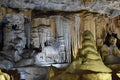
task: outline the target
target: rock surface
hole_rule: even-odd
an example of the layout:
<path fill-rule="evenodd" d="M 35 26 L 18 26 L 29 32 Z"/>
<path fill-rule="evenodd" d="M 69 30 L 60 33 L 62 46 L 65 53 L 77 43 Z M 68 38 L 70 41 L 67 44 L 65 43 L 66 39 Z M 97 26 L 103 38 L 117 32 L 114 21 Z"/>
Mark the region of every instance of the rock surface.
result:
<path fill-rule="evenodd" d="M 38 67 L 32 66 L 34 67 L 30 66 L 32 67 L 23 67 L 17 68 L 20 73 L 22 74 L 22 72 L 24 76 L 25 74 L 25 78 L 23 79 L 30 80 L 45 80 L 46 75 L 48 70 L 48 68 L 44 67 Z M 21 75 L 21 77 L 22 77 L 22 76 Z"/>
<path fill-rule="evenodd" d="M 105 13 L 109 15 L 110 16 L 116 16 L 120 14 L 120 5 L 119 7 L 120 1 L 118 0 L 92 0 L 88 1 L 84 0 L 86 1 L 82 0 L 60 0 L 62 1 L 56 0 L 3 0 L 5 1 L 1 0 L 0 0 L 0 4 L 4 6 L 13 8 L 26 9 L 24 8 L 35 10 L 51 11 L 77 11 L 85 9 L 87 9 L 94 12 Z"/>
<path fill-rule="evenodd" d="M 35 66 L 34 59 L 36 59 L 36 63 L 41 65 L 42 60 L 44 65 L 46 62 L 44 58 L 43 60 L 43 56 L 46 57 L 51 58 L 51 56 L 55 56 L 57 52 L 58 55 L 55 57 L 57 58 L 51 59 L 53 64 L 57 62 L 62 63 L 66 62 L 70 63 L 72 59 L 76 59 L 70 66 L 67 70 L 58 72 L 59 74 L 54 73 L 56 74 L 55 75 L 51 80 L 77 80 L 83 78 L 83 80 L 90 80 L 94 79 L 99 80 L 111 80 L 111 74 L 107 73 L 108 72 L 112 71 L 104 65 L 97 51 L 94 41 L 92 41 L 91 36 L 89 41 L 86 38 L 90 38 L 86 36 L 84 41 L 82 42 L 83 37 L 81 37 L 84 30 L 89 30 L 92 32 L 94 40 L 95 40 L 99 38 L 105 39 L 104 38 L 106 34 L 106 28 L 110 28 L 114 32 L 118 32 L 116 33 L 120 35 L 119 29 L 120 1 L 118 0 L 0 0 L 0 20 L 2 20 L 3 16 L 7 17 L 8 22 L 9 22 L 5 28 L 4 49 L 6 51 L 4 55 L 0 56 L 1 62 L 0 61 L 2 67 L 0 68 L 9 69 L 12 67 L 17 67 L 17 68 L 21 67 L 20 71 L 23 75 L 25 70 L 26 77 L 27 80 L 44 80 L 47 73 L 47 69 L 38 67 L 27 67 L 30 66 Z M 51 38 L 54 44 L 54 45 L 51 46 L 53 50 L 51 55 L 50 56 L 51 51 L 49 49 L 51 48 L 46 49 L 47 55 L 44 54 L 44 49 L 47 47 L 44 45 L 46 41 L 51 40 Z M 71 73 L 86 71 L 88 71 L 87 70 L 95 72 L 101 72 L 101 73 L 94 73 L 80 75 L 72 74 Z M 24 49 L 26 44 L 28 46 L 27 47 L 31 49 L 30 51 L 26 52 L 23 51 L 23 47 Z M 82 48 L 79 53 L 79 54 L 76 60 L 77 53 L 79 48 Z M 20 14 L 20 15 L 15 12 L 19 11 L 23 14 Z M 57 50 L 54 54 L 54 47 L 58 49 Z M 1 61 L 4 59 L 10 60 L 10 61 Z M 57 66 L 61 67 L 61 63 Z M 17 35 L 19 38 L 15 39 Z M 30 45 L 32 45 L 32 48 L 30 48 Z M 42 50 L 43 54 L 40 54 Z M 108 77 L 102 77 L 104 76 L 102 75 L 106 76 Z M 48 62 L 50 61 L 47 58 Z M 107 72 L 106 73 L 102 73 L 102 72 Z M 11 63 L 11 61 L 15 61 Z M 119 68 L 119 66 L 116 67 Z M 36 50 L 31 50 L 34 49 Z"/>
<path fill-rule="evenodd" d="M 25 48 L 26 43 L 26 39 L 24 29 L 24 17 L 22 13 L 19 13 L 15 15 L 13 14 L 7 14 L 6 16 L 6 20 L 8 21 L 5 21 L 9 23 L 7 24 L 6 25 L 4 29 L 4 45 L 3 49 L 4 51 L 11 50 L 11 53 L 7 55 L 12 55 L 13 59 L 13 61 L 17 62 L 18 61 L 22 58 L 21 57 L 20 55 L 23 53 L 23 49 Z"/>
<path fill-rule="evenodd" d="M 110 73 L 86 73 L 88 74 L 83 74 L 82 76 L 82 80 L 94 80 L 92 79 L 97 80 L 112 80 L 112 77 Z"/>

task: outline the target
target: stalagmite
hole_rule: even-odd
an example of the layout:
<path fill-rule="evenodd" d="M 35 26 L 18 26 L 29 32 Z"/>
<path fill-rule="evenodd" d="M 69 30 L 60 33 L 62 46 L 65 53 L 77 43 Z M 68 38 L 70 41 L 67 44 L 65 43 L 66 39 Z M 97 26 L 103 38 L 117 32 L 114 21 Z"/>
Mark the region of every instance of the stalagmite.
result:
<path fill-rule="evenodd" d="M 0 70 L 0 79 L 3 80 L 10 80 L 10 76 L 9 75 L 5 73 Z"/>
<path fill-rule="evenodd" d="M 48 73 L 46 77 L 46 80 L 81 80 L 79 76 L 80 75 L 73 74 L 65 73 L 64 69 L 59 69 L 52 66 L 51 65 L 48 71 Z"/>
<path fill-rule="evenodd" d="M 85 32 L 84 30 L 83 36 L 82 49 L 79 50 L 76 60 L 75 60 L 66 68 L 67 69 L 63 71 L 61 70 L 56 71 L 60 73 L 58 74 L 56 74 L 54 68 L 51 67 L 48 74 L 47 79 L 48 80 L 93 80 L 93 77 L 96 80 L 112 80 L 110 72 L 111 72 L 111 69 L 110 69 L 103 64 L 105 63 L 103 63 L 99 53 L 97 51 L 96 44 L 95 46 L 94 38 L 91 32 L 87 30 Z M 107 77 L 103 77 L 103 75 L 105 76 Z"/>
<path fill-rule="evenodd" d="M 84 30 L 90 30 L 92 33 L 94 37 L 94 39 L 96 39 L 95 30 L 95 16 L 94 18 L 93 14 L 89 13 L 85 13 L 87 14 L 84 14 L 83 20 L 84 18 L 84 24 L 83 22 L 84 26 Z"/>
<path fill-rule="evenodd" d="M 83 36 L 81 37 L 83 37 L 82 48 L 78 53 L 78 58 L 74 61 L 73 62 L 70 66 L 69 68 L 68 66 L 67 72 L 74 73 L 80 73 L 82 71 L 86 71 L 101 72 L 111 72 L 111 69 L 110 69 L 103 64 L 105 63 L 103 63 L 99 53 L 97 51 L 96 46 L 94 40 L 94 38 L 91 32 L 87 30 L 88 31 L 84 31 Z M 90 44 L 84 45 L 83 44 L 85 44 L 88 40 Z"/>
<path fill-rule="evenodd" d="M 74 38 L 71 38 L 75 40 L 73 40 L 74 42 L 74 47 L 73 52 L 74 50 L 75 56 L 74 54 L 75 58 L 76 58 L 78 50 L 80 47 L 80 15 L 78 14 L 75 15 L 75 20 L 74 21 L 75 23 L 73 28 L 75 29 L 74 32 L 74 36 L 73 34 Z M 72 28 L 72 30 L 73 30 L 73 29 Z"/>

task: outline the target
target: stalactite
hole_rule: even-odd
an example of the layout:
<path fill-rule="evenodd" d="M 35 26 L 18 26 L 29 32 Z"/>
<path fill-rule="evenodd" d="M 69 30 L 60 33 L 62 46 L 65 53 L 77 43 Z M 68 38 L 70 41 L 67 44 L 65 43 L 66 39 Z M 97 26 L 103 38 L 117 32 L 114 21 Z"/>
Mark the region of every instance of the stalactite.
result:
<path fill-rule="evenodd" d="M 96 39 L 95 30 L 95 18 L 94 18 L 92 13 L 88 13 L 84 15 L 84 24 L 83 22 L 84 26 L 84 30 L 89 30 L 93 33 L 94 39 Z"/>
<path fill-rule="evenodd" d="M 115 17 L 109 18 L 108 25 L 109 26 L 107 26 L 109 31 L 116 33 L 119 35 L 120 35 L 120 31 L 118 30 L 120 30 L 118 21 L 120 20 L 119 16 Z"/>
<path fill-rule="evenodd" d="M 50 22 L 52 34 L 55 40 L 56 33 L 56 29 L 55 18 L 54 16 L 53 16 L 50 17 Z"/>
<path fill-rule="evenodd" d="M 64 37 L 66 49 L 66 53 L 67 55 L 66 54 L 67 58 L 67 62 L 71 62 L 71 37 L 70 28 L 69 19 L 68 19 L 64 17 L 62 18 L 64 30 Z M 67 17 L 68 17 L 68 16 L 67 15 Z"/>
<path fill-rule="evenodd" d="M 32 27 L 31 36 L 31 44 L 34 46 L 32 47 L 39 48 L 39 44 L 40 44 L 39 40 L 38 27 Z"/>
<path fill-rule="evenodd" d="M 106 35 L 106 28 L 108 19 L 104 17 L 106 16 L 102 15 L 98 14 L 98 16 L 97 14 L 95 19 L 96 33 L 96 39 L 104 39 Z"/>
<path fill-rule="evenodd" d="M 75 17 L 75 24 L 77 35 L 76 33 L 77 37 L 76 35 L 77 41 L 77 49 L 81 48 L 80 47 L 80 14 L 76 14 Z"/>
<path fill-rule="evenodd" d="M 70 18 L 70 23 L 71 35 L 71 42 L 72 52 L 73 60 L 76 56 L 75 49 L 74 37 L 75 35 L 74 26 L 75 26 L 74 23 L 75 20 L 74 15 L 71 15 Z"/>
<path fill-rule="evenodd" d="M 51 28 L 46 26 L 40 26 L 39 29 L 39 33 L 38 31 L 39 37 L 39 41 L 42 48 L 42 49 L 46 46 L 44 45 L 46 41 L 53 40 L 53 37 L 51 32 Z"/>
<path fill-rule="evenodd" d="M 58 15 L 59 16 L 55 16 L 55 21 L 56 19 L 55 24 L 56 22 L 55 26 L 56 25 L 55 29 L 56 27 L 56 46 L 59 52 L 59 62 L 69 62 L 67 61 L 66 61 L 67 53 L 64 51 L 67 49 L 66 46 L 67 45 L 66 42 L 65 37 L 64 37 L 66 32 L 64 32 L 64 28 L 65 30 L 64 26 L 66 25 L 63 25 L 64 21 L 62 21 L 62 16 Z M 62 59 L 63 57 L 63 61 Z"/>
<path fill-rule="evenodd" d="M 48 38 L 52 37 L 51 32 L 50 26 L 50 22 L 48 17 L 44 17 L 42 18 L 36 18 L 32 20 L 32 25 L 33 23 L 32 27 L 33 25 L 32 30 L 33 30 L 32 33 L 33 35 L 32 40 L 32 44 L 35 46 L 33 47 L 39 48 L 41 46 L 43 50 L 44 46 L 44 43 L 47 39 Z M 34 38 L 34 36 L 35 36 L 35 37 Z"/>
<path fill-rule="evenodd" d="M 57 31 L 56 36 L 58 37 L 63 36 L 63 29 L 61 17 L 59 14 L 57 17 L 56 15 L 56 33 Z"/>
<path fill-rule="evenodd" d="M 72 44 L 71 42 L 72 48 L 72 53 L 75 60 L 79 47 L 80 49 L 80 14 L 74 14 L 76 15 L 72 15 L 71 18 L 71 23 L 70 21 L 71 27 L 71 38 Z"/>
<path fill-rule="evenodd" d="M 69 17 L 65 15 L 64 17 L 60 16 L 56 16 L 56 33 L 57 31 L 56 35 L 57 33 L 56 37 L 58 40 L 58 42 L 61 42 L 62 37 L 63 37 L 65 48 L 66 54 L 65 52 L 66 56 L 66 62 L 71 62 L 71 35 L 70 30 L 71 32 L 70 27 Z M 61 38 L 60 39 L 60 37 L 61 37 Z"/>
<path fill-rule="evenodd" d="M 84 29 L 84 13 L 87 11 L 82 11 L 84 12 L 80 13 L 80 48 L 82 48 L 82 44 L 81 46 L 82 42 L 82 36 Z"/>
<path fill-rule="evenodd" d="M 92 13 L 87 11 L 82 11 L 81 13 L 77 14 L 78 13 L 74 14 L 71 14 L 67 15 L 63 14 L 64 15 L 58 15 L 49 17 L 50 21 L 49 20 L 50 25 L 49 29 L 47 26 L 42 26 L 44 25 L 39 26 L 38 30 L 39 36 L 40 37 L 39 40 L 39 44 L 42 44 L 42 48 L 44 48 L 44 43 L 45 41 L 50 39 L 51 37 L 55 43 L 54 45 L 57 49 L 59 53 L 59 61 L 62 62 L 64 62 L 64 60 L 62 61 L 61 60 L 64 55 L 60 58 L 61 53 L 66 55 L 66 62 L 72 62 L 70 61 L 71 59 L 71 54 L 75 60 L 79 47 L 80 49 L 81 47 L 82 39 L 81 35 L 82 36 L 83 31 L 88 30 L 90 30 L 91 31 L 93 35 L 95 40 L 103 38 L 102 39 L 104 40 L 106 34 L 107 28 L 107 26 L 106 26 L 109 21 L 107 17 L 106 16 L 106 15 L 96 13 Z M 41 22 L 41 19 L 36 23 L 40 24 L 42 23 L 47 24 L 43 19 Z M 65 50 L 64 52 L 64 49 L 61 50 L 62 46 L 66 49 Z M 66 52 L 65 54 L 65 51 L 67 51 Z M 46 20 L 48 20 L 47 18 Z M 43 21 L 45 22 L 42 22 Z M 115 32 L 115 29 L 114 30 Z"/>
<path fill-rule="evenodd" d="M 117 32 L 119 39 L 120 37 L 120 16 L 116 16 L 118 17 L 114 17 L 116 18 L 115 21 L 116 29 L 115 27 L 115 32 Z"/>

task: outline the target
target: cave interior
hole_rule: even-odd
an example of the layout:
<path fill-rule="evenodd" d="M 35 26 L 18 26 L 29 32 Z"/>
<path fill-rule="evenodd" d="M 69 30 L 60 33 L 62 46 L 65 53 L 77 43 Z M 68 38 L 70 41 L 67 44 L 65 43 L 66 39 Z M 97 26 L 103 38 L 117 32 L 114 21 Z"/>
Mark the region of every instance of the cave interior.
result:
<path fill-rule="evenodd" d="M 0 0 L 0 65 L 1 73 L 0 80 L 120 80 L 120 1 L 118 0 L 78 0 L 60 0 L 62 1 L 54 0 L 24 0 L 20 2 L 19 0 L 15 0 L 15 2 L 11 0 L 7 1 L 7 0 L 4 1 Z M 22 5 L 18 5 L 19 2 Z M 103 7 L 99 6 L 103 4 Z"/>

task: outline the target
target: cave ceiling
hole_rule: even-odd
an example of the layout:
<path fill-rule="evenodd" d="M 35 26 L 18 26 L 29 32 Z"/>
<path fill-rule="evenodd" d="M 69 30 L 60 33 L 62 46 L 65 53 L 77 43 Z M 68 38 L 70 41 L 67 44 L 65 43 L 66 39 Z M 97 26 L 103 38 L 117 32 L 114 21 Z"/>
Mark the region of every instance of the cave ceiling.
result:
<path fill-rule="evenodd" d="M 93 12 L 104 13 L 111 17 L 112 15 L 112 17 L 120 15 L 120 0 L 0 0 L 0 5 L 1 5 L 8 8 L 8 7 L 11 8 L 24 9 L 37 10 L 41 10 L 46 12 L 49 11 L 58 11 L 73 12 L 84 10 L 88 10 Z"/>

